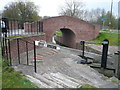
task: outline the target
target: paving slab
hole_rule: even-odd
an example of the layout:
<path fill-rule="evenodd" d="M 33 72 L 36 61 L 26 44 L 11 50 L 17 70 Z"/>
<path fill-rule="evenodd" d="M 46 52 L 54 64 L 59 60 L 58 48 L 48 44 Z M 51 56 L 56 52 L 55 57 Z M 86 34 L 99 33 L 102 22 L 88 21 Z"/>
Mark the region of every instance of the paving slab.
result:
<path fill-rule="evenodd" d="M 37 80 L 37 85 L 38 85 L 42 88 L 77 88 L 82 85 L 85 84 L 89 84 L 96 87 L 101 88 L 108 88 L 106 87 L 113 88 L 113 87 L 117 88 L 117 84 L 112 83 L 111 81 L 107 81 L 103 79 L 105 76 L 99 73 L 95 70 L 89 66 L 87 65 L 78 64 L 76 63 L 78 59 L 81 60 L 83 59 L 76 55 L 71 53 L 67 53 L 61 50 L 54 53 L 50 52 L 55 50 L 51 49 L 52 48 L 38 48 L 36 52 L 37 52 L 37 57 L 38 55 L 40 59 L 42 57 L 42 62 L 37 62 L 37 72 L 35 75 L 34 70 L 34 63 L 30 61 L 33 61 L 34 54 L 33 56 L 33 51 L 30 51 L 29 54 L 29 63 L 28 67 L 26 64 L 26 60 L 25 53 L 21 54 L 23 55 L 21 59 L 21 64 L 16 66 L 14 66 L 15 70 L 20 71 L 22 71 L 24 75 L 26 75 L 30 80 L 35 81 Z M 45 56 L 43 56 L 40 54 L 45 54 Z M 43 85 L 41 84 L 42 82 L 43 84 Z"/>

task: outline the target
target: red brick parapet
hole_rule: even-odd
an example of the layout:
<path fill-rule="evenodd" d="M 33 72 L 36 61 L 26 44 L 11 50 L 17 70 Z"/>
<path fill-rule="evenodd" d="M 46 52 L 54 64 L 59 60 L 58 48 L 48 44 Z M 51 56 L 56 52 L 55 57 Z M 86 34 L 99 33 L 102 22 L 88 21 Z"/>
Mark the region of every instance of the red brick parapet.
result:
<path fill-rule="evenodd" d="M 24 39 L 22 40 L 21 41 L 19 37 L 18 39 L 19 41 L 19 48 L 20 54 L 26 52 L 26 42 L 24 41 L 22 41 L 25 40 L 32 43 L 36 40 L 39 40 L 37 41 L 41 40 L 45 40 L 46 42 L 46 39 L 45 34 L 42 35 L 29 36 L 21 37 L 21 38 L 22 39 Z M 14 57 L 18 55 L 18 48 L 17 39 L 15 38 L 16 39 L 12 39 L 11 38 L 10 43 L 11 57 Z M 28 43 L 28 51 L 35 49 L 34 48 L 34 44 L 32 44 Z"/>

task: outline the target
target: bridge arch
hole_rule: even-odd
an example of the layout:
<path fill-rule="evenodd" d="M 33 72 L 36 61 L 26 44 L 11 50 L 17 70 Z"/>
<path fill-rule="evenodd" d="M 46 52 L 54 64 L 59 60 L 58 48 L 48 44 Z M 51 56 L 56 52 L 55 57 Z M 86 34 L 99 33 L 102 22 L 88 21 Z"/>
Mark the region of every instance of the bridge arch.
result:
<path fill-rule="evenodd" d="M 60 30 L 62 33 L 62 41 L 63 45 L 70 47 L 74 47 L 73 48 L 75 47 L 75 42 L 76 44 L 75 39 L 76 41 L 76 36 L 74 32 L 71 30 L 67 28 L 61 28 Z"/>
<path fill-rule="evenodd" d="M 63 44 L 65 45 L 69 45 L 70 47 L 74 47 L 76 42 L 79 42 L 81 40 L 90 40 L 98 36 L 99 34 L 99 27 L 97 27 L 87 22 L 80 19 L 75 18 L 67 16 L 59 16 L 55 17 L 51 17 L 43 20 L 43 31 L 46 35 L 46 38 L 47 42 L 51 42 L 52 40 L 53 35 L 57 30 L 61 30 L 63 34 Z"/>

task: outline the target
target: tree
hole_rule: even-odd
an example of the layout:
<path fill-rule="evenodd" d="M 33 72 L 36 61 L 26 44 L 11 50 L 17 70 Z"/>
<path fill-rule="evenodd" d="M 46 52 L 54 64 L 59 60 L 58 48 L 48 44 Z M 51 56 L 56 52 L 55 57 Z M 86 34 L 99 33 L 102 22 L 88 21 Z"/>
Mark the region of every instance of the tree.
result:
<path fill-rule="evenodd" d="M 66 6 L 61 7 L 60 10 L 59 15 L 63 15 L 70 16 L 78 18 L 83 19 L 84 15 L 83 15 L 85 10 L 83 9 L 84 5 L 83 2 L 72 1 L 68 2 L 66 0 L 65 5 Z"/>
<path fill-rule="evenodd" d="M 93 22 L 91 23 L 96 23 L 99 17 L 104 17 L 106 13 L 105 9 L 96 8 L 98 9 L 93 9 L 90 11 L 88 11 L 88 16 L 87 14 L 88 21 Z M 100 19 L 99 23 L 100 25 L 101 21 Z"/>
<path fill-rule="evenodd" d="M 40 19 L 39 15 L 38 14 L 38 7 L 32 2 L 28 1 L 28 2 L 19 1 L 17 2 L 12 2 L 8 5 L 5 6 L 2 14 L 3 17 L 14 18 L 20 19 L 24 20 L 29 19 L 34 21 Z"/>
<path fill-rule="evenodd" d="M 105 9 L 102 9 L 98 8 L 96 9 L 92 9 L 88 14 L 87 18 L 89 18 L 89 22 L 94 23 L 92 24 L 96 24 L 103 25 L 103 23 L 102 18 L 106 18 L 108 20 L 104 21 L 104 25 L 109 27 L 109 28 L 113 29 L 117 29 L 117 20 L 115 16 L 110 13 L 112 12 L 108 11 L 106 13 Z"/>
<path fill-rule="evenodd" d="M 120 16 L 118 19 L 118 30 L 120 30 Z"/>
<path fill-rule="evenodd" d="M 104 24 L 104 25 L 109 26 L 109 28 L 113 29 L 117 29 L 117 20 L 114 15 L 113 15 L 108 11 L 107 13 L 97 18 L 97 24 L 98 24 L 102 25 L 103 23 L 104 22 L 100 19 L 105 18 L 107 19 Z"/>

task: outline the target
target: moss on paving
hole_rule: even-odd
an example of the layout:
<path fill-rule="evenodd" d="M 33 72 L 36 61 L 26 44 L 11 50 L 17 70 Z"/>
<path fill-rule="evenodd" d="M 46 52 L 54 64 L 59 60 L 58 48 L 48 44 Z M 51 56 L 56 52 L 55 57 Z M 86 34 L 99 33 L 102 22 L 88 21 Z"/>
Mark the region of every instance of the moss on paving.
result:
<path fill-rule="evenodd" d="M 83 84 L 80 88 L 74 89 L 77 90 L 96 90 L 98 89 L 94 86 L 92 86 L 88 84 Z"/>

